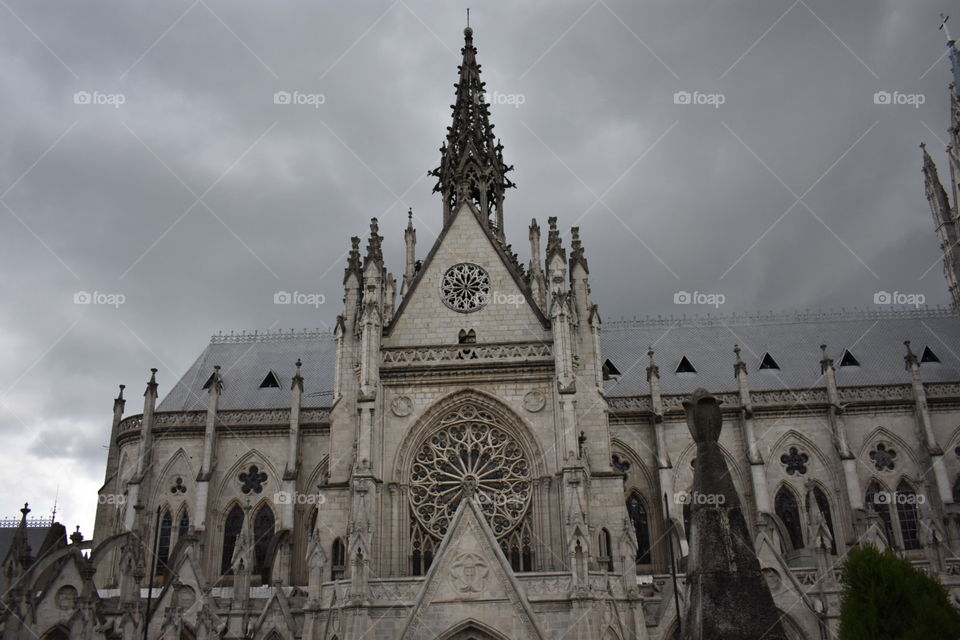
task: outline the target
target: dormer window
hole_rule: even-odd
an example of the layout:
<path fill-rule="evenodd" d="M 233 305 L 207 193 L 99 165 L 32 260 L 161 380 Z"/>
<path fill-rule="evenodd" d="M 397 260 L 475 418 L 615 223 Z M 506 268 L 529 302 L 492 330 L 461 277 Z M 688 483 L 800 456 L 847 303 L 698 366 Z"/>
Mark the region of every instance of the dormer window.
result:
<path fill-rule="evenodd" d="M 280 384 L 278 379 L 275 373 L 271 369 L 267 374 L 258 387 L 262 389 L 267 388 L 280 388 Z"/>
<path fill-rule="evenodd" d="M 621 373 L 609 359 L 604 361 L 602 368 L 602 380 L 609 380 L 618 378 L 621 374 Z"/>
<path fill-rule="evenodd" d="M 687 373 L 692 374 L 697 372 L 692 364 L 685 355 L 681 359 L 675 371 L 677 374 L 683 373 Z"/>
<path fill-rule="evenodd" d="M 758 369 L 763 370 L 779 370 L 780 368 L 778 364 L 768 352 L 763 356 L 759 365 Z"/>
<path fill-rule="evenodd" d="M 212 385 L 214 381 L 216 373 L 212 373 L 205 383 L 203 384 L 202 389 L 205 390 L 209 389 Z"/>
<path fill-rule="evenodd" d="M 850 351 L 845 349 L 841 358 L 839 366 L 844 367 L 856 367 L 861 366 L 859 362 L 853 355 Z"/>
<path fill-rule="evenodd" d="M 930 346 L 925 346 L 920 359 L 920 363 L 940 363 L 940 358 L 928 347 Z"/>

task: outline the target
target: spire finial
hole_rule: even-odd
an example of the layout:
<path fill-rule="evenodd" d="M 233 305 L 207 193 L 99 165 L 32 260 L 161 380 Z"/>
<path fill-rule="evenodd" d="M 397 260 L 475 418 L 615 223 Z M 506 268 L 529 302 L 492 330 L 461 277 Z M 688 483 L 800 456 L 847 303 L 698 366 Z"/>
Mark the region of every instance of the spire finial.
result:
<path fill-rule="evenodd" d="M 471 8 L 467 7 L 466 12 L 466 26 L 469 30 L 470 26 L 470 9 Z M 941 16 L 943 15 L 942 13 Z"/>

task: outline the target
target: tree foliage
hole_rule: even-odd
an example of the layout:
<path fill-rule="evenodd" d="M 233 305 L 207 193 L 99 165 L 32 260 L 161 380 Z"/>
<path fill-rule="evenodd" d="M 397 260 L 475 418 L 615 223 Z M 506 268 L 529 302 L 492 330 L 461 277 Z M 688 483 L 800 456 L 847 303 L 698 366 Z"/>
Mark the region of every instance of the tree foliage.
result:
<path fill-rule="evenodd" d="M 842 570 L 842 584 L 844 589 L 841 615 L 840 640 L 960 640 L 960 613 L 951 602 L 948 592 L 937 579 L 916 568 L 889 549 L 882 551 L 870 545 L 855 548 L 848 556 Z"/>

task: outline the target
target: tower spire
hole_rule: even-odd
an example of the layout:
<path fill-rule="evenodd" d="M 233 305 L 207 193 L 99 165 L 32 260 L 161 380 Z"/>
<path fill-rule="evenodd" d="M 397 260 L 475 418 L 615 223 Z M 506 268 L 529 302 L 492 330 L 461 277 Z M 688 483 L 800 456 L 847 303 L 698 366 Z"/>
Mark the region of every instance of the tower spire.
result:
<path fill-rule="evenodd" d="M 473 29 L 468 25 L 464 30 L 465 43 L 462 52 L 463 58 L 459 70 L 455 103 L 452 107 L 452 125 L 448 128 L 445 142 L 441 149 L 441 164 L 428 173 L 438 179 L 433 191 L 442 193 L 444 206 L 444 227 L 448 225 L 454 214 L 462 204 L 469 202 L 479 211 L 484 221 L 499 239 L 503 242 L 503 202 L 505 190 L 516 185 L 505 176 L 514 168 L 504 164 L 502 153 L 503 147 L 495 137 L 489 118 L 489 106 L 485 97 L 485 85 L 480 78 L 480 66 L 476 60 L 477 51 L 473 44 Z"/>

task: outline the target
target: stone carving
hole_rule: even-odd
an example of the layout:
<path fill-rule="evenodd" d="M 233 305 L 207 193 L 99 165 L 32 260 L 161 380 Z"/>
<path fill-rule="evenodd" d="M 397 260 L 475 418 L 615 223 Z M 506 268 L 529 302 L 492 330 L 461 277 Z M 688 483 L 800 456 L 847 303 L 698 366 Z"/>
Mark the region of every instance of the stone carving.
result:
<path fill-rule="evenodd" d="M 382 350 L 382 364 L 386 366 L 394 365 L 429 364 L 446 362 L 457 363 L 464 359 L 464 348 L 461 344 L 449 346 L 435 346 L 392 348 Z M 495 344 L 469 344 L 470 360 L 477 361 L 511 361 L 516 360 L 525 361 L 537 358 L 548 359 L 552 358 L 552 349 L 550 344 L 536 342 L 530 343 Z"/>
<path fill-rule="evenodd" d="M 797 447 L 790 447 L 787 454 L 781 455 L 780 460 L 785 466 L 786 473 L 789 475 L 804 475 L 807 470 L 806 466 L 809 460 L 809 455 L 798 451 Z"/>
<path fill-rule="evenodd" d="M 235 426 L 244 425 L 289 425 L 290 419 L 289 409 L 275 409 L 271 410 L 227 410 L 218 412 L 217 419 L 219 424 Z M 184 412 L 159 412 L 154 415 L 154 427 L 203 427 L 206 419 L 206 411 L 186 411 Z M 329 423 L 330 410 L 326 408 L 303 408 L 300 414 L 300 425 Z M 142 415 L 135 415 L 122 420 L 119 427 L 119 433 L 139 430 L 142 426 Z"/>
<path fill-rule="evenodd" d="M 413 409 L 413 401 L 407 396 L 396 396 L 391 403 L 391 410 L 394 415 L 398 417 L 405 417 L 411 414 Z"/>
<path fill-rule="evenodd" d="M 527 411 L 535 413 L 541 411 L 544 407 L 546 403 L 546 396 L 540 391 L 533 390 L 527 393 L 523 399 L 523 406 Z"/>
<path fill-rule="evenodd" d="M 683 640 L 760 640 L 786 640 L 786 636 L 768 584 L 761 570 L 743 514 L 742 504 L 731 479 L 727 465 L 718 442 L 722 426 L 721 410 L 716 398 L 699 388 L 685 404 L 687 423 L 697 447 L 697 463 L 694 476 L 689 536 L 690 550 L 687 575 L 689 591 L 683 625 Z"/>
<path fill-rule="evenodd" d="M 450 570 L 450 580 L 454 587 L 461 593 L 477 593 L 483 590 L 490 570 L 483 558 L 475 553 L 468 552 L 461 554 L 455 558 Z"/>
<path fill-rule="evenodd" d="M 873 451 L 869 452 L 869 457 L 874 463 L 876 469 L 880 471 L 890 471 L 894 469 L 897 452 L 893 449 L 888 447 L 882 443 L 878 443 Z"/>

